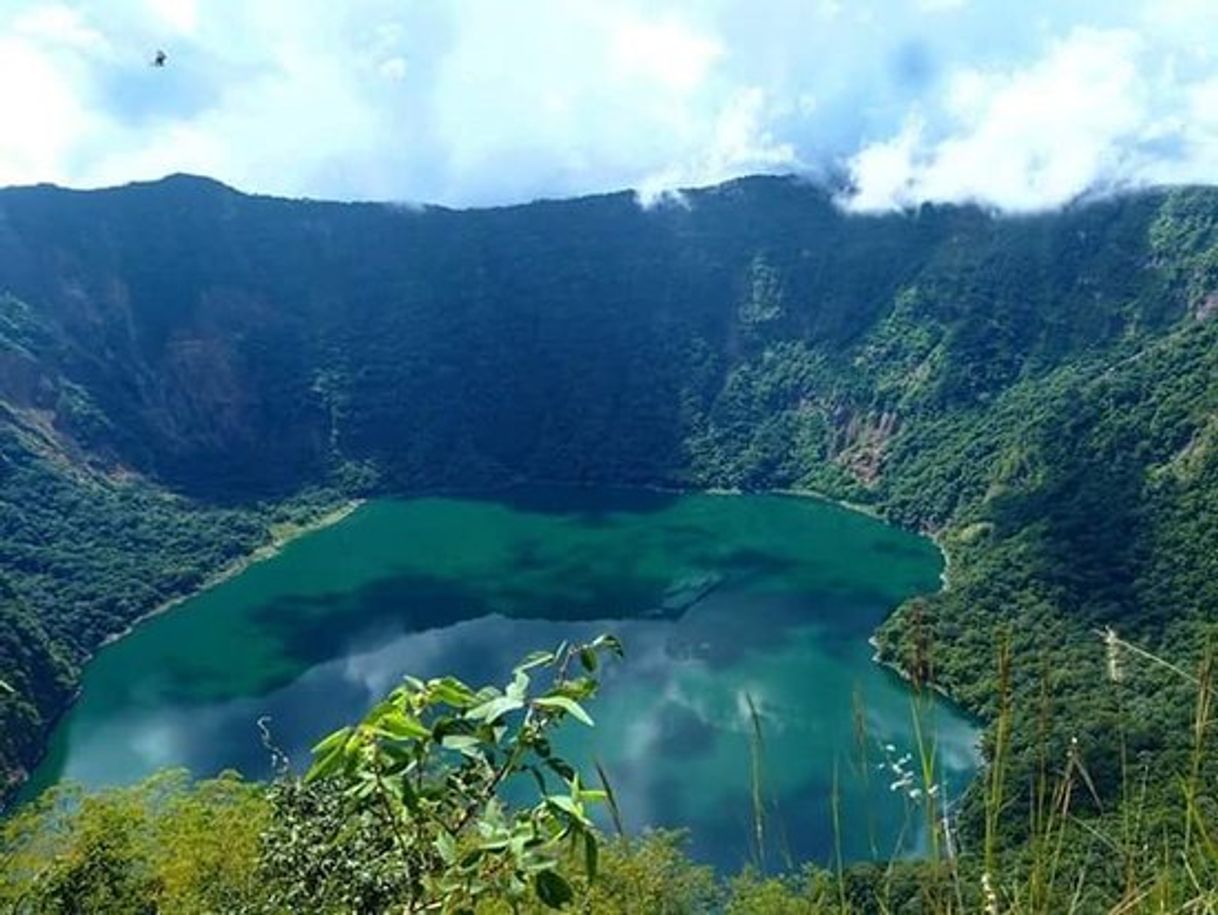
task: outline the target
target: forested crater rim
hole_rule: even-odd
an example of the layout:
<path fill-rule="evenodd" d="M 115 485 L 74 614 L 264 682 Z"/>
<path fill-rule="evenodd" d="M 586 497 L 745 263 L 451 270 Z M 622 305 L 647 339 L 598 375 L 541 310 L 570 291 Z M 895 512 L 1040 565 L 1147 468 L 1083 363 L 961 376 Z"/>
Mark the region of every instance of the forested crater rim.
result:
<path fill-rule="evenodd" d="M 0 197 L 13 192 L 46 191 L 77 195 L 103 195 L 170 187 L 201 193 L 230 194 L 256 200 L 358 207 L 381 207 L 406 213 L 436 212 L 465 213 L 508 211 L 538 207 L 608 200 L 632 201 L 643 212 L 688 208 L 707 196 L 770 186 L 793 186 L 806 192 L 820 203 L 828 203 L 843 216 L 860 219 L 883 219 L 901 216 L 910 217 L 926 211 L 974 211 L 995 219 L 1012 220 L 1034 219 L 1129 198 L 1160 197 L 1176 191 L 1211 191 L 1218 187 L 1218 183 L 1153 184 L 1098 186 L 1086 190 L 1066 202 L 1034 208 L 1006 209 L 985 202 L 924 200 L 904 206 L 865 210 L 853 209 L 850 202 L 851 187 L 848 180 L 792 171 L 785 173 L 759 173 L 739 176 L 708 184 L 673 188 L 647 197 L 637 188 L 608 189 L 566 196 L 542 196 L 503 204 L 454 206 L 413 199 L 289 196 L 239 188 L 211 176 L 187 172 L 174 172 L 158 178 L 141 179 L 119 184 L 83 187 L 46 182 L 0 186 Z"/>

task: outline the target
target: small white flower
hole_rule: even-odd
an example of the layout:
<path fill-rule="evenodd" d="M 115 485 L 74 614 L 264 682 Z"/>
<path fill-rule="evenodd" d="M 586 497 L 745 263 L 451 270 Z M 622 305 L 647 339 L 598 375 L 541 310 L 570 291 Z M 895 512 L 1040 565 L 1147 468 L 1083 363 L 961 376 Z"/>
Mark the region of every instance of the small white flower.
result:
<path fill-rule="evenodd" d="M 999 915 L 998 899 L 995 891 L 992 885 L 990 876 L 988 872 L 983 872 L 982 877 L 982 886 L 985 903 L 984 911 L 986 915 Z"/>
<path fill-rule="evenodd" d="M 1113 627 L 1105 627 L 1103 638 L 1105 646 L 1108 678 L 1111 682 L 1118 683 L 1122 682 L 1124 678 L 1124 672 L 1121 665 L 1120 650 L 1120 641 Z"/>

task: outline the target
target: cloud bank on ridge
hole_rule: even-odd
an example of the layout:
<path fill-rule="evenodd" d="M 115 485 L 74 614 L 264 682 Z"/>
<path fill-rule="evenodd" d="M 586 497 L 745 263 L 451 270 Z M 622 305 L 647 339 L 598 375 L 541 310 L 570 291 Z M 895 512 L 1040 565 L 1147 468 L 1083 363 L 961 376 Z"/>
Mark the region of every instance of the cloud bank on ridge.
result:
<path fill-rule="evenodd" d="M 1207 38 L 1218 33 L 1218 4 L 1204 0 L 1132 0 L 1126 3 L 972 0 L 771 0 L 763 4 L 738 0 L 523 0 L 508 5 L 491 0 L 362 0 L 345 4 L 220 0 L 10 0 L 0 11 L 0 120 L 0 185 L 44 181 L 86 187 L 153 178 L 179 170 L 211 175 L 245 190 L 283 195 L 487 205 L 632 187 L 647 201 L 671 190 L 760 171 L 845 175 L 853 188 L 848 207 L 879 211 L 931 201 L 971 201 L 1013 212 L 1057 206 L 1090 190 L 1218 180 L 1218 55 Z M 171 54 L 164 70 L 147 65 L 158 46 Z"/>

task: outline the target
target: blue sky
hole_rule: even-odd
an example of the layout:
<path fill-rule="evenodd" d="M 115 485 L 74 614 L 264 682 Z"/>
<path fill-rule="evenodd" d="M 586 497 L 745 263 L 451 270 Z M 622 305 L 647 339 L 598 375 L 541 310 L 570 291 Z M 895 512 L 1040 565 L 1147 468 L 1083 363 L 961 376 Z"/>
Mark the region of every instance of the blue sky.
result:
<path fill-rule="evenodd" d="M 1218 179 L 1218 2 L 1214 0 L 888 0 L 348 0 L 61 0 L 0 0 L 0 185 L 49 181 L 79 187 L 110 185 L 182 171 L 211 175 L 246 191 L 301 196 L 483 205 L 633 187 L 645 203 L 668 191 L 760 171 L 847 175 L 856 189 L 847 206 L 880 210 L 934 201 L 974 201 L 1013 212 L 1057 206 L 1089 190 Z M 164 70 L 148 66 L 158 46 L 171 55 Z"/>

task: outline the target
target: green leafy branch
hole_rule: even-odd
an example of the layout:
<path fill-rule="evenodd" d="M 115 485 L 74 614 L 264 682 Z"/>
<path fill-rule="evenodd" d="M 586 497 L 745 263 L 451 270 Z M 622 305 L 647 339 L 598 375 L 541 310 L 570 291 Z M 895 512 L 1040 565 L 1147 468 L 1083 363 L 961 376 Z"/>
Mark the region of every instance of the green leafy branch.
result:
<path fill-rule="evenodd" d="M 587 805 L 609 801 L 608 787 L 587 788 L 573 767 L 554 752 L 549 733 L 569 717 L 590 727 L 594 722 L 582 705 L 597 693 L 600 656 L 622 656 L 622 646 L 614 636 L 603 635 L 585 644 L 563 643 L 552 651 L 534 652 L 513 669 L 511 680 L 502 690 L 491 685 L 475 690 L 453 676 L 423 681 L 410 676 L 356 724 L 330 734 L 313 748 L 314 759 L 305 783 L 329 782 L 340 786 L 350 818 L 372 813 L 393 838 L 386 852 L 409 890 L 411 912 L 471 913 L 479 898 L 492 897 L 521 901 L 531 888 L 543 905 L 557 909 L 571 901 L 574 892 L 559 867 L 575 851 L 589 879 L 594 879 L 600 850 Z M 525 785 L 536 800 L 520 807 L 509 804 L 501 795 L 512 780 Z M 513 787 L 511 797 L 525 796 L 524 791 Z M 333 841 L 341 844 L 345 832 L 340 829 Z"/>

